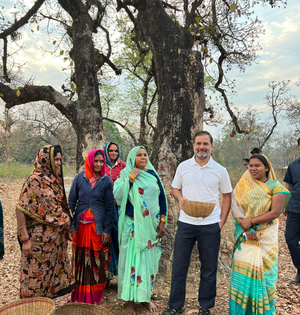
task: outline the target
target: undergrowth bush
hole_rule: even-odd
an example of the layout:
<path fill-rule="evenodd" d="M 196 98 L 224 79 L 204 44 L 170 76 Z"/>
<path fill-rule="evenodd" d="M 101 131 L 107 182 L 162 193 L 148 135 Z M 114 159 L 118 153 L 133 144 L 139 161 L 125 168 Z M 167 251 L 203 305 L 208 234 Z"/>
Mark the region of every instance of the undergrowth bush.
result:
<path fill-rule="evenodd" d="M 29 176 L 33 169 L 33 165 L 22 164 L 14 161 L 12 162 L 11 162 L 6 165 L 4 163 L 0 163 L 0 176 L 1 180 L 6 181 L 8 181 L 27 178 Z"/>
<path fill-rule="evenodd" d="M 15 161 L 13 161 L 4 166 L 4 163 L 0 163 L 0 180 L 1 182 L 5 182 L 14 180 L 25 179 L 30 175 L 34 168 L 33 164 L 25 164 L 19 163 Z M 75 166 L 71 165 L 66 165 L 68 166 L 63 165 L 63 171 L 64 177 L 74 177 L 76 173 L 76 169 Z"/>

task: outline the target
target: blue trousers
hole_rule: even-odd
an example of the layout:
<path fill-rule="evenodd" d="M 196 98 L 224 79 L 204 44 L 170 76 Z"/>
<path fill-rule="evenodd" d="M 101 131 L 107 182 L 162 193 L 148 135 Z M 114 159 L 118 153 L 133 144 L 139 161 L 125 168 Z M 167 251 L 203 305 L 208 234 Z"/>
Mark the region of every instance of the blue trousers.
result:
<path fill-rule="evenodd" d="M 290 253 L 294 265 L 299 271 L 300 269 L 300 214 L 291 212 L 288 212 L 287 216 L 286 225 L 285 237 Z"/>
<path fill-rule="evenodd" d="M 201 263 L 201 269 L 199 291 L 198 300 L 201 308 L 208 309 L 213 307 L 215 303 L 216 289 L 216 280 L 218 260 L 218 256 L 220 244 L 220 229 L 218 223 L 207 225 L 198 226 L 185 223 L 178 221 L 177 224 L 178 228 L 175 238 L 171 288 L 169 304 L 171 308 L 180 308 L 184 306 L 187 275 L 190 263 L 190 259 L 194 244 L 197 240 L 199 255 L 199 259 Z"/>

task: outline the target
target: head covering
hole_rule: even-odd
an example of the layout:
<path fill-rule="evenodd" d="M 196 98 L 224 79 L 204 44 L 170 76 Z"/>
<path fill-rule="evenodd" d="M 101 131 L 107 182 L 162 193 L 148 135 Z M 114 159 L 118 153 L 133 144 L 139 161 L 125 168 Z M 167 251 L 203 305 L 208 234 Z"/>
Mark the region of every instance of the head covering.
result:
<path fill-rule="evenodd" d="M 120 155 L 120 151 L 118 145 L 116 143 L 112 142 L 107 142 L 105 145 L 104 149 L 106 160 L 106 164 L 111 167 L 114 166 L 110 163 L 112 162 L 115 163 L 115 161 L 111 161 L 109 157 L 109 147 L 113 144 L 117 146 L 118 151 L 118 155 L 116 159 L 117 160 L 118 160 Z"/>
<path fill-rule="evenodd" d="M 104 163 L 103 166 L 100 171 L 100 176 L 104 176 L 105 172 L 105 163 L 106 161 L 104 152 L 101 150 L 94 150 L 90 151 L 85 161 L 85 173 L 87 177 L 88 178 L 89 178 L 95 173 L 94 166 L 94 157 L 96 152 L 100 152 L 102 155 L 104 159 Z"/>
<path fill-rule="evenodd" d="M 130 188 L 129 180 L 128 177 L 131 171 L 135 167 L 135 160 L 138 150 L 142 148 L 147 152 L 143 146 L 134 147 L 129 153 L 126 162 L 126 166 L 120 173 L 120 178 L 115 181 L 114 186 L 114 194 L 118 205 L 121 205 L 119 223 L 119 242 L 121 239 L 124 224 L 127 200 L 129 200 L 133 206 L 134 210 L 135 251 L 139 251 L 144 250 L 147 246 L 156 244 L 158 240 L 156 231 L 159 223 L 160 215 L 159 200 L 152 197 L 160 190 L 157 182 L 157 178 L 146 171 L 140 169 L 140 175 L 135 180 Z M 159 177 L 155 169 L 151 163 L 148 156 L 148 161 L 145 170 L 151 170 Z M 122 191 L 122 197 L 118 199 L 116 196 L 121 189 Z M 165 191 L 161 192 L 165 194 Z"/>
<path fill-rule="evenodd" d="M 47 145 L 43 147 L 39 152 L 34 163 L 34 170 L 24 183 L 18 203 L 16 207 L 27 216 L 27 227 L 39 224 L 44 224 L 53 226 L 58 225 L 62 225 L 69 222 L 69 212 L 63 182 L 62 168 L 61 171 L 61 175 L 57 176 L 55 171 L 54 156 L 54 150 L 56 146 Z"/>
<path fill-rule="evenodd" d="M 235 219 L 238 223 L 238 217 L 250 218 L 250 219 L 261 215 L 269 211 L 271 204 L 271 197 L 276 193 L 284 193 L 288 192 L 284 186 L 280 185 L 276 185 L 272 192 L 269 186 L 262 182 L 253 178 L 252 177 L 249 171 L 246 171 L 241 178 L 237 184 L 234 190 L 232 198 L 232 203 L 231 208 Z M 264 156 L 269 166 L 269 170 L 268 181 L 276 181 L 276 176 L 271 164 L 268 158 Z M 286 199 L 282 209 L 283 210 L 287 203 L 289 199 L 289 194 L 286 194 Z"/>
<path fill-rule="evenodd" d="M 106 161 L 104 152 L 101 150 L 94 150 L 90 151 L 85 161 L 85 165 L 84 163 L 85 169 L 85 173 L 92 187 L 94 186 L 97 181 L 97 178 L 95 174 L 94 163 L 95 154 L 96 152 L 100 152 L 102 155 L 104 159 L 104 162 L 102 167 L 100 171 L 100 175 L 101 177 L 105 175 L 105 166 Z"/>
<path fill-rule="evenodd" d="M 54 152 L 56 147 L 60 150 L 59 153 L 61 152 L 61 147 L 58 145 L 53 146 L 47 145 L 49 146 L 44 146 L 39 152 L 34 162 L 34 172 L 32 173 L 43 173 L 49 177 L 54 175 L 55 177 L 59 177 L 63 178 L 62 169 L 62 165 L 60 175 L 56 174 L 56 170 L 54 160 Z"/>

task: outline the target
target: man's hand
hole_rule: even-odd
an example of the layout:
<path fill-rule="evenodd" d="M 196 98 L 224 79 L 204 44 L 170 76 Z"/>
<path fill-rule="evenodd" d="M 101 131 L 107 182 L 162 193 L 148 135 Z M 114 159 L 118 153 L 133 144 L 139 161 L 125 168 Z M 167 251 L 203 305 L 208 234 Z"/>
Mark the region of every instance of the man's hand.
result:
<path fill-rule="evenodd" d="M 188 199 L 186 198 L 182 197 L 178 200 L 179 204 L 181 210 L 182 208 L 182 202 L 184 201 L 188 201 Z"/>
<path fill-rule="evenodd" d="M 221 231 L 224 225 L 224 222 L 220 221 L 219 224 L 220 229 Z"/>
<path fill-rule="evenodd" d="M 110 237 L 110 235 L 106 233 L 102 233 L 101 238 L 101 243 L 102 245 L 106 245 L 109 241 Z"/>

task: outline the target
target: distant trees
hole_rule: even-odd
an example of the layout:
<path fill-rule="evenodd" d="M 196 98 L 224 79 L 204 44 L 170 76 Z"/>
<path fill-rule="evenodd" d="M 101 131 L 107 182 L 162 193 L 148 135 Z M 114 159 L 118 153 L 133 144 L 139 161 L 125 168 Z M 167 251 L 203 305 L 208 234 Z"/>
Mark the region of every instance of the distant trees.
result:
<path fill-rule="evenodd" d="M 233 81 L 228 79 L 226 73 L 233 67 L 239 67 L 242 71 L 255 59 L 259 46 L 255 40 L 262 32 L 261 22 L 252 13 L 252 5 L 259 3 L 269 3 L 273 6 L 286 1 L 282 0 L 242 0 L 235 3 L 224 0 L 165 1 L 157 0 L 129 0 L 103 1 L 61 0 L 53 1 L 37 0 L 30 9 L 23 5 L 24 14 L 4 23 L 0 28 L 0 37 L 3 41 L 2 62 L 2 74 L 0 82 L 0 95 L 8 108 L 31 102 L 44 100 L 56 107 L 71 123 L 75 131 L 77 140 L 76 157 L 77 168 L 83 165 L 84 158 L 90 150 L 104 145 L 103 124 L 103 109 L 101 104 L 99 79 L 103 77 L 104 64 L 110 67 L 116 75 L 121 75 L 121 69 L 112 62 L 113 47 L 121 50 L 123 46 L 111 44 L 111 34 L 108 25 L 115 23 L 114 14 L 109 15 L 114 9 L 127 15 L 131 22 L 130 26 L 131 39 L 139 53 L 139 57 L 150 58 L 146 68 L 137 70 L 133 75 L 143 70 L 141 94 L 141 116 L 139 120 L 140 132 L 137 142 L 145 143 L 147 134 L 153 135 L 153 147 L 151 158 L 163 180 L 169 200 L 169 236 L 166 240 L 164 263 L 171 257 L 171 253 L 176 219 L 178 215 L 177 204 L 171 196 L 170 184 L 178 163 L 193 155 L 191 141 L 194 131 L 203 128 L 203 115 L 205 111 L 212 117 L 214 108 L 206 106 L 204 89 L 205 71 L 211 76 L 215 87 L 224 100 L 224 105 L 232 120 L 237 133 L 249 133 L 249 127 L 242 129 L 238 123 L 238 118 L 228 102 L 227 90 L 234 87 Z M 15 59 L 8 43 L 20 39 L 22 35 L 22 27 L 28 23 L 32 24 L 34 32 L 39 30 L 41 25 L 59 35 L 51 42 L 56 49 L 55 53 L 65 59 L 71 69 L 69 86 L 62 85 L 60 92 L 49 86 L 38 86 L 29 80 L 21 86 L 11 86 L 16 68 L 8 69 L 9 61 L 12 66 Z M 152 98 L 157 104 L 156 126 L 150 122 L 148 113 Z M 151 79 L 155 81 L 155 86 L 152 87 L 154 99 L 148 93 Z M 139 62 L 138 67 L 145 65 Z M 129 104 L 127 111 L 132 110 Z M 111 119 L 106 114 L 105 119 Z"/>

